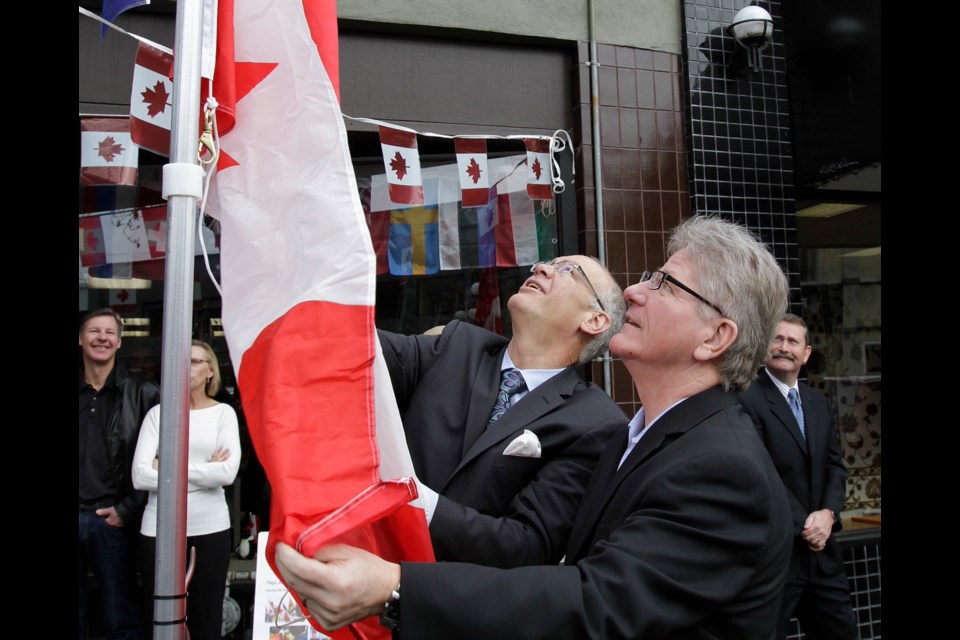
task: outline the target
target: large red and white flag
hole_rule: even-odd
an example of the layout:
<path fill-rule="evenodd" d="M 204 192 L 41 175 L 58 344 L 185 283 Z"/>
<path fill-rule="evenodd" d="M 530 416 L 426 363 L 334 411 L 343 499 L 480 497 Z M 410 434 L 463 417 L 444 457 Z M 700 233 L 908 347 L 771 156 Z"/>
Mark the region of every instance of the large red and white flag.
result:
<path fill-rule="evenodd" d="M 524 140 L 527 153 L 527 162 L 528 166 L 527 177 L 527 191 L 530 199 L 545 199 L 550 200 L 553 196 L 551 170 L 550 139 L 526 138 Z"/>
<path fill-rule="evenodd" d="M 137 185 L 138 148 L 132 141 L 129 130 L 129 116 L 81 116 L 81 164 L 80 181 L 81 185 Z"/>
<path fill-rule="evenodd" d="M 423 182 L 415 132 L 397 129 L 381 125 L 379 131 L 390 200 L 395 203 L 402 204 L 420 205 L 424 204 Z"/>
<path fill-rule="evenodd" d="M 140 146 L 161 155 L 168 156 L 170 151 L 170 134 L 172 115 L 173 82 L 171 78 L 173 59 L 173 55 L 141 42 L 138 47 L 134 69 L 130 102 L 130 132 L 133 140 Z"/>
<path fill-rule="evenodd" d="M 489 190 L 490 184 L 488 170 L 486 141 L 481 139 L 454 138 L 461 193 L 461 202 L 463 207 L 485 206 L 488 202 L 490 197 Z"/>
<path fill-rule="evenodd" d="M 272 3 L 219 0 L 220 12 L 233 10 L 233 66 L 226 73 L 219 58 L 213 93 L 223 78 L 231 78 L 236 96 L 235 125 L 221 136 L 222 151 L 230 160 L 220 164 L 210 196 L 210 212 L 220 220 L 223 323 L 253 443 L 271 484 L 271 526 L 266 558 L 275 572 L 275 544 L 281 540 L 309 556 L 334 539 L 363 547 L 391 560 L 433 560 L 433 553 L 398 410 L 374 326 L 376 260 L 360 202 L 337 95 L 328 70 L 337 39 L 335 0 Z M 357 623 L 366 638 L 389 637 L 374 617 Z M 330 635 L 348 639 L 350 631 L 343 630 Z M 218 43 L 225 40 L 222 22 Z"/>

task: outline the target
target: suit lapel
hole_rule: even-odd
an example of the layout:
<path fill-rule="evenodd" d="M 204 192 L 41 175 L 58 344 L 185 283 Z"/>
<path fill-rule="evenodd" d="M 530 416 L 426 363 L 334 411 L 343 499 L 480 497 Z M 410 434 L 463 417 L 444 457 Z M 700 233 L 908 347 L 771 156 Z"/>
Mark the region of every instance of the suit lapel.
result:
<path fill-rule="evenodd" d="M 770 407 L 770 410 L 780 423 L 782 427 L 788 431 L 793 439 L 804 454 L 808 456 L 808 444 L 801 432 L 797 420 L 783 395 L 773 382 L 765 371 L 761 371 L 757 378 L 757 382 L 761 385 Z M 801 395 L 801 403 L 805 399 Z M 811 403 L 807 403 L 808 408 Z"/>
<path fill-rule="evenodd" d="M 568 556 L 574 559 L 581 557 L 589 550 L 583 547 L 591 542 L 593 532 L 601 520 L 603 512 L 626 479 L 639 472 L 642 466 L 678 438 L 714 414 L 738 402 L 736 395 L 724 393 L 718 385 L 684 401 L 660 417 L 657 421 L 642 437 L 619 469 L 616 468 L 627 446 L 626 439 L 621 439 L 619 444 L 612 442 L 607 446 L 595 473 L 595 478 L 582 503 L 582 518 L 578 517 L 571 536 L 571 543 L 568 548 Z"/>
<path fill-rule="evenodd" d="M 454 474 L 476 457 L 488 449 L 502 443 L 503 439 L 517 430 L 530 424 L 564 403 L 581 381 L 572 367 L 565 369 L 527 394 L 505 412 L 502 417 L 488 429 L 486 423 L 492 410 L 496 390 L 499 386 L 499 360 L 498 358 L 496 381 L 491 395 L 485 396 L 489 400 L 478 436 L 467 449 Z M 474 407 L 472 402 L 470 410 L 470 420 L 473 421 Z M 475 391 L 475 399 L 479 394 Z M 477 407 L 478 414 L 481 408 Z"/>
<path fill-rule="evenodd" d="M 567 558 L 571 561 L 586 554 L 585 546 L 589 544 L 602 512 L 614 493 L 607 488 L 614 482 L 618 464 L 627 446 L 627 437 L 617 435 L 605 448 L 589 483 L 573 524 L 567 550 Z"/>
<path fill-rule="evenodd" d="M 804 409 L 805 428 L 806 438 L 805 442 L 811 458 L 811 462 L 819 464 L 825 459 L 823 449 L 825 442 L 821 432 L 821 424 L 818 413 L 815 409 L 816 404 L 812 396 L 813 389 L 800 382 L 799 386 L 801 402 Z"/>
<path fill-rule="evenodd" d="M 500 370 L 503 357 L 503 348 L 493 353 L 484 353 L 481 360 L 470 398 L 461 451 L 461 462 L 468 453 L 484 431 L 494 405 L 500 382 Z"/>

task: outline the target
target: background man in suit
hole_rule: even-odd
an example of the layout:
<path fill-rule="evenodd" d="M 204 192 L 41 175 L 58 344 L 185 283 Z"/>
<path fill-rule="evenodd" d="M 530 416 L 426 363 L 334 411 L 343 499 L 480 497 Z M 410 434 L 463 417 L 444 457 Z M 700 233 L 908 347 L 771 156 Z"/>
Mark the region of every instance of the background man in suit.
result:
<path fill-rule="evenodd" d="M 380 330 L 379 336 L 403 421 L 408 447 L 426 500 L 431 536 L 438 560 L 468 561 L 502 567 L 558 562 L 563 554 L 573 517 L 598 457 L 612 433 L 625 430 L 626 416 L 603 390 L 582 380 L 574 369 L 597 356 L 623 324 L 624 304 L 621 290 L 607 271 L 594 259 L 584 256 L 568 256 L 532 266 L 532 275 L 507 303 L 512 315 L 513 337 L 509 340 L 476 326 L 454 320 L 438 335 L 403 336 Z M 523 383 L 499 392 L 506 371 Z M 545 505 L 551 518 L 535 519 L 529 514 Z M 490 422 L 500 393 L 505 400 L 495 421 Z"/>
<path fill-rule="evenodd" d="M 778 638 L 785 638 L 789 630 L 789 621 L 796 614 L 807 637 L 811 640 L 825 638 L 850 640 L 859 637 L 839 545 L 832 532 L 842 529 L 839 512 L 843 509 L 847 471 L 842 461 L 837 434 L 826 398 L 806 384 L 797 381 L 802 368 L 812 353 L 806 322 L 798 316 L 786 313 L 777 326 L 774 340 L 770 345 L 765 367 L 758 375 L 757 380 L 741 397 L 742 404 L 753 419 L 787 489 L 793 518 L 793 553 L 783 600 Z M 791 407 L 791 396 L 798 396 L 799 410 Z"/>
<path fill-rule="evenodd" d="M 79 637 L 86 637 L 86 587 L 88 568 L 96 576 L 101 599 L 104 627 L 109 640 L 142 638 L 142 634 L 136 572 L 136 546 L 141 516 L 146 502 L 146 492 L 135 491 L 132 484 L 132 458 L 144 416 L 161 398 L 157 383 L 128 372 L 115 361 L 121 342 L 122 320 L 113 309 L 104 308 L 89 313 L 82 321 L 79 330 L 79 343 L 82 360 L 79 377 Z"/>
<path fill-rule="evenodd" d="M 612 439 L 600 459 L 575 520 L 564 566 L 523 567 L 505 570 L 455 563 L 389 563 L 365 551 L 344 545 L 328 545 L 308 559 L 287 546 L 277 545 L 277 564 L 288 585 L 300 595 L 311 615 L 328 628 L 387 611 L 381 622 L 392 628 L 398 619 L 399 637 L 423 640 L 504 637 L 524 639 L 773 638 L 790 554 L 790 516 L 785 490 L 751 420 L 740 407 L 736 393 L 749 385 L 767 350 L 777 320 L 786 308 L 787 281 L 772 255 L 740 225 L 696 215 L 676 229 L 668 245 L 669 261 L 624 292 L 629 305 L 623 330 L 610 341 L 611 351 L 626 363 L 643 405 L 626 433 Z"/>

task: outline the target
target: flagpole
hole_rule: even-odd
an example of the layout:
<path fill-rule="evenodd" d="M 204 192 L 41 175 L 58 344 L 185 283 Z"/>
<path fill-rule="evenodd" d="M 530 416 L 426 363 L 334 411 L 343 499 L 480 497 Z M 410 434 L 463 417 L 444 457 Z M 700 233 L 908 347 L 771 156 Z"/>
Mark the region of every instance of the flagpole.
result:
<path fill-rule="evenodd" d="M 163 194 L 167 201 L 167 244 L 164 286 L 164 309 L 163 313 L 159 466 L 155 593 L 153 611 L 156 640 L 181 640 L 185 637 L 186 599 L 186 486 L 189 432 L 189 386 L 194 268 L 194 239 L 198 201 L 202 194 L 203 174 L 197 155 L 200 105 L 200 61 L 203 9 L 203 0 L 181 0 L 177 2 L 170 163 L 163 167 Z"/>

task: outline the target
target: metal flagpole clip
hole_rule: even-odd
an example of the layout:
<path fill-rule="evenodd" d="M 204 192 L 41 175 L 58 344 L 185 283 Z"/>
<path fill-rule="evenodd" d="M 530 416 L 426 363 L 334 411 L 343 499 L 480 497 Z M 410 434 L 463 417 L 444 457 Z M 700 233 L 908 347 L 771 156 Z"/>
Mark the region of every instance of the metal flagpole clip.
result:
<path fill-rule="evenodd" d="M 205 110 L 205 114 L 204 127 L 199 139 L 198 156 L 198 160 L 201 165 L 207 166 L 216 162 L 218 155 L 218 151 L 215 144 L 213 128 L 214 110 L 208 106 Z M 205 157 L 205 153 L 209 153 L 209 157 Z"/>

